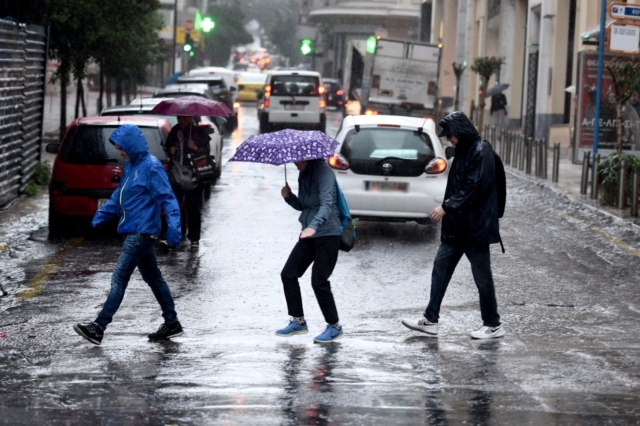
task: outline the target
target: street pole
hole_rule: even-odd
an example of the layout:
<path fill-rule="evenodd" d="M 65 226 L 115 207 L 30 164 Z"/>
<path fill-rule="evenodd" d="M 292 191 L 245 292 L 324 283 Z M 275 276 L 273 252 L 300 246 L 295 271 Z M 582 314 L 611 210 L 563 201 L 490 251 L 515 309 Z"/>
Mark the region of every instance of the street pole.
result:
<path fill-rule="evenodd" d="M 602 80 L 604 57 L 604 37 L 606 21 L 606 0 L 601 0 L 601 6 L 600 27 L 598 51 L 598 71 L 597 76 L 596 99 L 595 113 L 594 134 L 592 155 L 593 155 L 591 178 L 592 185 L 594 185 L 596 177 L 596 155 L 598 151 L 600 110 L 601 103 Z"/>
<path fill-rule="evenodd" d="M 173 47 L 171 59 L 171 75 L 175 74 L 175 65 L 177 54 L 177 48 L 176 44 L 177 34 L 177 4 L 178 0 L 174 0 L 173 27 Z"/>

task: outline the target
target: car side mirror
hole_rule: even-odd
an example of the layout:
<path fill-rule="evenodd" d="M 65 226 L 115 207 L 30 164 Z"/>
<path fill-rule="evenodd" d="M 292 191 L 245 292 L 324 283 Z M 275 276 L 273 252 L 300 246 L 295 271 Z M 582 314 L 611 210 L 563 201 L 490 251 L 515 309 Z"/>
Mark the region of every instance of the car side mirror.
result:
<path fill-rule="evenodd" d="M 47 144 L 45 149 L 47 153 L 56 154 L 58 153 L 60 147 L 60 143 L 49 143 L 51 144 Z"/>
<path fill-rule="evenodd" d="M 445 148 L 445 155 L 447 159 L 449 159 L 453 158 L 455 154 L 455 149 L 451 146 L 449 146 Z"/>

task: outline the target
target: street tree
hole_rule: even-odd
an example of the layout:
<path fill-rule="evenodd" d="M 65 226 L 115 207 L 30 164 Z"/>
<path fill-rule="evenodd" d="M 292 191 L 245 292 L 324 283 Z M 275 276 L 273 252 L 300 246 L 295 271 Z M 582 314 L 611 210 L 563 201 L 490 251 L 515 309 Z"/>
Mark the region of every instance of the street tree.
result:
<path fill-rule="evenodd" d="M 479 57 L 474 59 L 474 63 L 470 66 L 472 71 L 479 75 L 481 82 L 479 105 L 480 112 L 477 126 L 482 133 L 485 105 L 485 95 L 488 83 L 492 75 L 499 72 L 500 68 L 504 63 L 504 58 L 488 57 Z"/>
<path fill-rule="evenodd" d="M 622 154 L 623 148 L 622 137 L 623 139 L 623 107 L 633 94 L 637 94 L 640 90 L 640 64 L 636 58 L 629 62 L 616 62 L 606 65 L 608 71 L 612 78 L 613 82 L 614 93 L 616 98 L 616 112 L 617 134 L 617 154 Z"/>
<path fill-rule="evenodd" d="M 244 15 L 239 3 L 235 1 L 228 1 L 222 4 L 210 5 L 206 15 L 211 17 L 215 24 L 215 28 L 208 33 L 204 33 L 205 45 L 204 50 L 211 58 L 211 64 L 215 66 L 226 66 L 234 46 L 247 44 L 253 42 L 253 37 L 246 30 L 244 26 Z"/>
<path fill-rule="evenodd" d="M 454 105 L 454 110 L 457 111 L 459 110 L 459 99 L 460 83 L 461 77 L 463 73 L 466 68 L 466 64 L 458 64 L 454 61 L 452 65 L 453 67 L 456 80 L 456 89 Z"/>

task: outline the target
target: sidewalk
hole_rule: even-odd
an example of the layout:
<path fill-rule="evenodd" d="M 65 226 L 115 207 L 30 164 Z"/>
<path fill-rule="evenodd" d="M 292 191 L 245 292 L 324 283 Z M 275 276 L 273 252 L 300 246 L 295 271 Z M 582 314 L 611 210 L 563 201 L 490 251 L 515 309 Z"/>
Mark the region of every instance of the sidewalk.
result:
<path fill-rule="evenodd" d="M 582 204 L 591 209 L 599 211 L 614 218 L 632 223 L 634 225 L 640 227 L 640 218 L 631 216 L 629 207 L 623 210 L 615 208 L 601 206 L 597 201 L 590 198 L 591 189 L 590 180 L 586 195 L 580 193 L 582 173 L 582 164 L 575 164 L 568 158 L 561 158 L 559 164 L 559 175 L 557 183 L 552 182 L 552 175 L 553 153 L 550 149 L 548 160 L 548 179 L 540 179 L 533 174 L 526 174 L 524 170 L 519 170 L 508 165 L 505 165 L 505 171 L 509 174 L 534 182 L 552 190 L 556 193 L 565 197 L 572 201 Z"/>

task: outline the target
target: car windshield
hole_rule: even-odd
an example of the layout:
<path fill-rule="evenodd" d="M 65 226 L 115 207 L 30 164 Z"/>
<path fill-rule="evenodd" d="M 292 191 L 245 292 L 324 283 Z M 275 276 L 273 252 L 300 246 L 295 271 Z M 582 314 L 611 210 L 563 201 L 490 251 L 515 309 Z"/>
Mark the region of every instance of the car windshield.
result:
<path fill-rule="evenodd" d="M 180 84 L 207 84 L 210 88 L 215 89 L 225 88 L 224 84 L 223 80 L 199 79 L 190 78 L 186 79 L 179 79 Z"/>
<path fill-rule="evenodd" d="M 314 76 L 290 75 L 281 75 L 277 76 L 273 76 L 271 80 L 272 90 L 272 96 L 319 96 L 319 79 Z"/>
<path fill-rule="evenodd" d="M 264 83 L 266 79 L 266 75 L 242 75 L 240 78 L 240 83 Z"/>
<path fill-rule="evenodd" d="M 123 158 L 119 156 L 115 147 L 109 142 L 109 138 L 118 126 L 80 125 L 71 129 L 64 142 L 63 147 L 60 153 L 60 160 L 66 163 L 80 165 L 107 165 L 124 164 Z M 149 147 L 150 153 L 162 161 L 166 161 L 166 155 L 163 148 L 163 142 L 159 128 L 140 127 Z"/>
<path fill-rule="evenodd" d="M 159 93 L 154 97 L 173 98 L 177 98 L 187 96 L 192 96 L 207 97 L 200 93 L 192 93 L 183 91 L 181 92 L 171 92 Z"/>
<path fill-rule="evenodd" d="M 377 127 L 378 128 L 364 128 L 358 132 L 351 130 L 346 136 L 341 148 L 341 153 L 349 162 L 354 173 L 379 175 L 386 174 L 382 166 L 384 162 L 392 165 L 390 174 L 397 176 L 418 176 L 424 172 L 424 168 L 435 156 L 432 141 L 426 133 L 419 133 L 415 131 L 406 129 Z"/>

